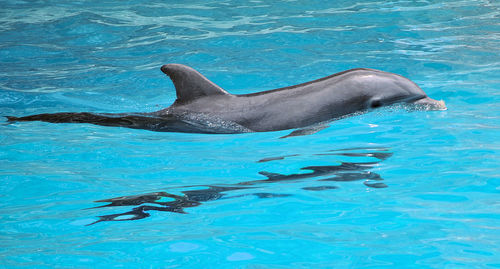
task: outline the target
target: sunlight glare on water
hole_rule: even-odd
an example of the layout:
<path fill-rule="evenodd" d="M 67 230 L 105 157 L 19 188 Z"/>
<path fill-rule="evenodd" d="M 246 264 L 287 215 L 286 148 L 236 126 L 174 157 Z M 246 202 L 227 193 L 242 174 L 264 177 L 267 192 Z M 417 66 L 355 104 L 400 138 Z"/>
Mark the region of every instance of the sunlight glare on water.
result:
<path fill-rule="evenodd" d="M 332 122 L 329 127 L 315 134 L 279 139 L 290 131 L 225 135 L 166 133 L 82 124 L 55 124 L 36 122 L 7 123 L 4 117 L 0 129 L 0 267 L 102 267 L 265 268 L 500 268 L 499 198 L 500 186 L 500 92 L 500 4 L 496 1 L 233 1 L 94 1 L 3 1 L 0 13 L 0 116 L 64 112 L 152 112 L 169 106 L 175 99 L 175 88 L 159 68 L 166 63 L 181 63 L 191 66 L 231 93 L 244 94 L 302 83 L 358 66 L 398 73 L 416 82 L 430 97 L 447 102 L 448 111 L 408 111 L 394 106 Z"/>

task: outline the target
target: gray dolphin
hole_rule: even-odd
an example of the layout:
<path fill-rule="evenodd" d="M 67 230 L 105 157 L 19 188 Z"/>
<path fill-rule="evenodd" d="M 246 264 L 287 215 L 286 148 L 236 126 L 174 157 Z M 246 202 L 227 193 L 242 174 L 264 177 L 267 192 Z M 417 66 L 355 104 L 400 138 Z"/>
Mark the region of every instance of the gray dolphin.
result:
<path fill-rule="evenodd" d="M 239 95 L 231 94 L 212 82 L 195 70 L 187 66 L 179 64 L 162 65 L 161 70 L 171 78 L 176 89 L 177 99 L 170 107 L 152 113 L 66 113 L 40 114 L 22 117 L 7 116 L 9 121 L 42 121 L 56 123 L 88 123 L 107 126 L 116 126 L 156 131 L 202 133 L 235 133 L 277 131 L 281 130 L 303 128 L 303 134 L 313 133 L 319 127 L 313 127 L 312 132 L 308 127 L 315 126 L 359 112 L 403 102 L 416 108 L 428 110 L 446 110 L 444 101 L 437 101 L 428 97 L 421 88 L 408 79 L 396 74 L 370 69 L 361 68 L 348 70 L 309 82 L 288 87 L 248 94 Z"/>

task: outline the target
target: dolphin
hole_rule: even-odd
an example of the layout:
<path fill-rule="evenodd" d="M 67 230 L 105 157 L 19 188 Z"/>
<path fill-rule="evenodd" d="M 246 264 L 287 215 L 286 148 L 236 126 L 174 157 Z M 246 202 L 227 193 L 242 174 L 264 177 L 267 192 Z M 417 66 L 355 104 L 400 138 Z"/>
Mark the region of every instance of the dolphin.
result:
<path fill-rule="evenodd" d="M 8 121 L 41 121 L 55 123 L 88 123 L 105 126 L 115 126 L 164 132 L 211 133 L 236 133 L 278 131 L 298 128 L 297 135 L 309 134 L 325 128 L 323 124 L 347 116 L 385 106 L 401 103 L 416 108 L 427 110 L 446 110 L 445 102 L 432 99 L 418 86 L 410 80 L 400 75 L 372 69 L 360 68 L 345 71 L 312 81 L 292 86 L 248 94 L 231 94 L 220 87 L 192 68 L 181 64 L 166 64 L 161 67 L 161 71 L 170 77 L 175 87 L 177 98 L 171 106 L 158 111 L 146 113 L 97 113 L 79 112 L 42 114 L 20 117 L 7 116 Z"/>

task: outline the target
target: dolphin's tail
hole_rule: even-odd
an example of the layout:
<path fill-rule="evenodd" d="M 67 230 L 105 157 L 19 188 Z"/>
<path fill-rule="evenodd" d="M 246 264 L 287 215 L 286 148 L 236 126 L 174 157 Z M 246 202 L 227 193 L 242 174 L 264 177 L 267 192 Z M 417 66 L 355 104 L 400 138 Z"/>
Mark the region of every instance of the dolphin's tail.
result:
<path fill-rule="evenodd" d="M 84 112 L 66 112 L 63 113 L 39 114 L 21 117 L 6 116 L 9 122 L 32 121 L 40 121 L 52 123 L 87 123 L 104 126 L 116 126 L 134 128 L 155 129 L 148 126 L 159 122 L 158 118 L 145 115 L 115 114 L 103 113 L 99 114 Z"/>
<path fill-rule="evenodd" d="M 159 116 L 153 113 L 135 113 L 131 114 L 121 113 L 111 113 L 65 112 L 63 113 L 39 114 L 21 117 L 6 116 L 9 122 L 32 121 L 40 121 L 52 123 L 86 123 L 104 126 L 124 127 L 129 128 L 165 132 L 207 133 L 242 133 L 252 131 L 242 126 L 235 123 L 223 121 L 215 121 L 202 115 L 186 116 L 164 115 Z M 215 123 L 216 127 L 213 126 Z"/>
<path fill-rule="evenodd" d="M 5 116 L 9 122 L 13 122 L 18 121 L 18 117 L 10 116 Z"/>
<path fill-rule="evenodd" d="M 100 125 L 109 125 L 113 126 L 117 124 L 123 125 L 131 122 L 123 119 L 122 115 L 118 114 L 97 114 L 85 112 L 66 112 L 64 113 L 39 114 L 21 117 L 7 116 L 6 117 L 10 122 L 27 121 L 40 121 L 54 123 L 90 123 Z"/>

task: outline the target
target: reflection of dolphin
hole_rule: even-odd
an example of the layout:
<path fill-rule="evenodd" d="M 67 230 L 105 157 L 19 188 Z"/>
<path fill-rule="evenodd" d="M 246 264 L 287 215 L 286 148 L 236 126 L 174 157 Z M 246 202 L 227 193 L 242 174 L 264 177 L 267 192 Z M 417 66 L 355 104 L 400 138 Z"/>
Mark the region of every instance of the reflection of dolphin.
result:
<path fill-rule="evenodd" d="M 190 67 L 178 64 L 163 65 L 161 70 L 171 78 L 176 89 L 177 98 L 171 106 L 165 109 L 150 113 L 104 114 L 84 113 L 67 113 L 41 114 L 23 117 L 8 117 L 9 121 L 43 121 L 57 123 L 89 123 L 107 126 L 117 126 L 156 131 L 212 133 L 233 133 L 273 131 L 306 127 L 340 118 L 350 114 L 396 103 L 404 103 L 425 109 L 446 110 L 444 102 L 431 99 L 413 82 L 399 75 L 370 69 L 354 69 L 342 72 L 310 82 L 284 88 L 244 95 L 234 95 L 227 92 Z M 300 132 L 306 134 L 312 131 Z"/>
<path fill-rule="evenodd" d="M 300 169 L 311 171 L 307 173 L 277 174 L 262 171 L 258 173 L 268 178 L 229 185 L 207 185 L 185 186 L 191 190 L 181 191 L 182 195 L 178 195 L 165 192 L 159 192 L 112 198 L 97 201 L 109 203 L 95 208 L 126 206 L 136 206 L 132 210 L 122 213 L 99 216 L 97 220 L 89 225 L 105 221 L 119 221 L 143 219 L 150 216 L 149 211 L 158 211 L 178 213 L 186 213 L 183 209 L 202 205 L 202 203 L 221 199 L 232 199 L 251 195 L 262 198 L 286 197 L 290 194 L 281 194 L 257 192 L 246 193 L 238 195 L 228 196 L 228 192 L 237 191 L 252 190 L 264 184 L 283 182 L 300 182 L 305 179 L 316 179 L 312 182 L 318 181 L 329 185 L 309 186 L 303 187 L 302 190 L 313 191 L 320 191 L 337 189 L 339 187 L 328 184 L 332 182 L 340 182 L 364 180 L 365 186 L 373 188 L 384 188 L 388 186 L 381 182 L 383 178 L 378 174 L 368 170 L 393 155 L 387 148 L 350 148 L 352 149 L 332 150 L 327 153 L 313 155 L 320 156 L 327 156 L 336 155 L 352 157 L 375 158 L 372 162 L 342 162 L 338 165 L 314 166 L 304 167 Z M 282 160 L 289 157 L 300 156 L 297 154 L 287 155 L 288 156 L 266 158 L 257 162 Z"/>

